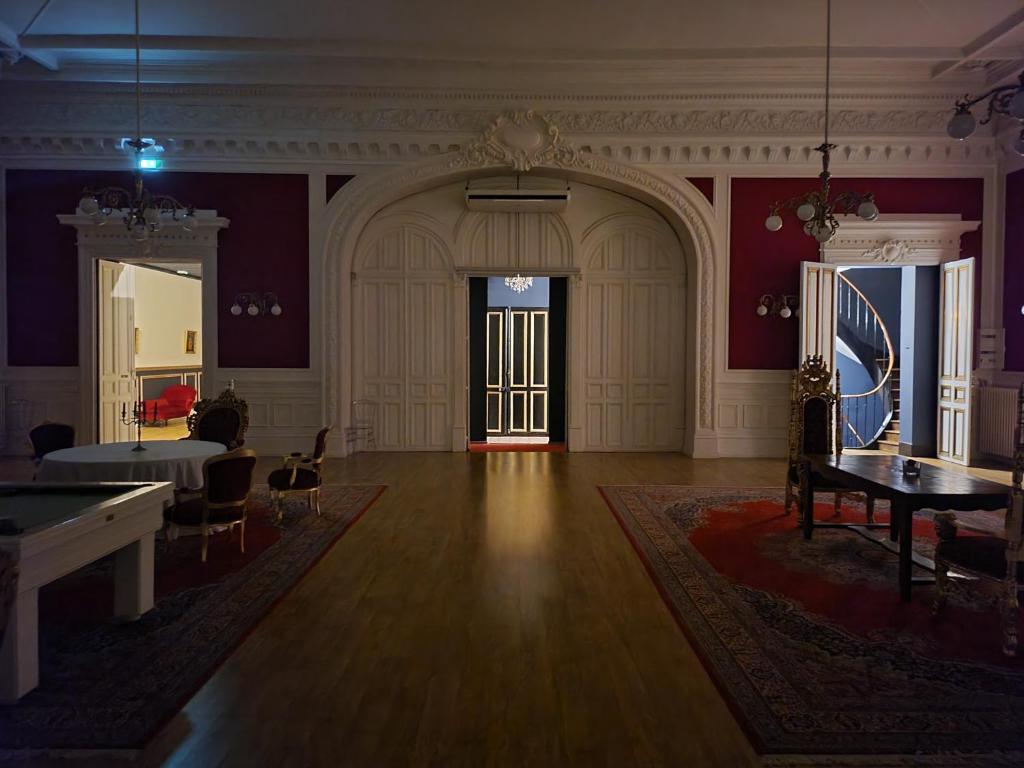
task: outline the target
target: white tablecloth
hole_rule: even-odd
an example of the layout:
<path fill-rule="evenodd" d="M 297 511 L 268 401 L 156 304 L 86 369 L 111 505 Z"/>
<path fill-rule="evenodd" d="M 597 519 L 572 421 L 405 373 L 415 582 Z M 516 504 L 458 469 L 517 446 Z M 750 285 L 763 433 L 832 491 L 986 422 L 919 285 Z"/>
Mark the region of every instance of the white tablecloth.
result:
<path fill-rule="evenodd" d="M 133 452 L 134 442 L 125 442 L 79 446 L 55 451 L 44 456 L 36 476 L 39 481 L 53 482 L 122 481 L 169 481 L 175 483 L 175 488 L 199 488 L 203 485 L 202 466 L 207 458 L 227 451 L 221 443 L 194 440 L 144 441 L 145 451 Z"/>

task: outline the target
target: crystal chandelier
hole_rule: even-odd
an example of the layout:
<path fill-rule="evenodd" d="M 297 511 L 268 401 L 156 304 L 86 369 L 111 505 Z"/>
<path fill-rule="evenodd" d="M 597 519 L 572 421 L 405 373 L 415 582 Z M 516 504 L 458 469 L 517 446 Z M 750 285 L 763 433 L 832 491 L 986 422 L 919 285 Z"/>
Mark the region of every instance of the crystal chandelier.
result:
<path fill-rule="evenodd" d="M 1014 149 L 1019 154 L 1024 155 L 1024 70 L 1018 76 L 1018 83 L 1011 85 L 998 86 L 973 99 L 968 95 L 956 103 L 955 112 L 947 126 L 947 134 L 954 139 L 963 140 L 972 135 L 979 124 L 984 125 L 990 122 L 995 114 L 1007 115 L 1021 122 L 1023 126 L 1014 143 Z M 970 111 L 971 107 L 987 99 L 989 99 L 985 115 L 979 122 Z"/>
<path fill-rule="evenodd" d="M 879 212 L 871 193 L 844 192 L 832 197 L 830 187 L 831 174 L 829 170 L 830 154 L 837 146 L 829 142 L 831 32 L 831 0 L 827 5 L 826 42 L 825 116 L 823 143 L 814 149 L 822 154 L 822 171 L 819 175 L 821 188 L 782 202 L 772 204 L 769 215 L 765 221 L 766 228 L 774 232 L 780 230 L 784 224 L 781 214 L 782 209 L 794 210 L 798 219 L 804 222 L 803 231 L 821 243 L 825 243 L 832 239 L 839 226 L 836 213 L 849 214 L 855 212 L 862 219 L 868 221 L 876 220 Z"/>
<path fill-rule="evenodd" d="M 141 47 L 139 13 L 139 0 L 134 1 L 135 24 L 135 73 L 136 130 L 134 138 L 124 142 L 124 146 L 132 148 L 134 155 L 134 183 L 132 191 L 115 186 L 96 189 L 86 188 L 79 202 L 79 209 L 94 219 L 98 225 L 104 225 L 120 216 L 126 228 L 139 241 L 146 240 L 150 233 L 158 232 L 164 223 L 177 221 L 187 232 L 192 229 L 196 222 L 194 206 L 183 205 L 171 196 L 155 194 L 145 189 L 143 181 L 143 168 L 147 166 L 142 157 L 143 151 L 155 145 L 152 140 L 143 138 L 141 134 Z"/>
<path fill-rule="evenodd" d="M 518 273 L 514 276 L 506 276 L 504 280 L 506 286 L 516 293 L 522 293 L 532 287 L 533 283 L 533 278 L 528 276 L 523 276 Z"/>
<path fill-rule="evenodd" d="M 533 278 L 528 276 L 522 276 L 518 270 L 514 276 L 506 276 L 503 281 L 507 287 L 517 294 L 522 294 L 533 286 Z M 517 268 L 521 266 L 521 258 L 519 236 L 519 212 L 514 213 L 513 225 L 515 234 L 515 248 L 516 264 Z M 519 185 L 519 177 L 516 176 L 517 190 Z"/>

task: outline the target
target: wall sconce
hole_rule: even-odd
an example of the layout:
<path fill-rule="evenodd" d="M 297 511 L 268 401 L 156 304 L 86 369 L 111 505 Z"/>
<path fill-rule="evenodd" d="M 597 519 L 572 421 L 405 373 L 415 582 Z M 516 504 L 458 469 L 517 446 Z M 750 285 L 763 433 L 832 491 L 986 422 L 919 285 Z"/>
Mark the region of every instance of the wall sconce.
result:
<path fill-rule="evenodd" d="M 770 294 L 765 294 L 760 297 L 756 310 L 756 314 L 760 317 L 772 315 L 776 315 L 784 319 L 787 319 L 794 315 L 798 304 L 797 296 L 793 295 L 781 295 L 777 297 Z"/>
<path fill-rule="evenodd" d="M 278 301 L 276 294 L 272 292 L 266 292 L 262 294 L 252 292 L 237 294 L 231 307 L 230 311 L 233 316 L 241 316 L 243 312 L 253 317 L 268 314 L 276 317 L 281 315 L 283 311 Z"/>

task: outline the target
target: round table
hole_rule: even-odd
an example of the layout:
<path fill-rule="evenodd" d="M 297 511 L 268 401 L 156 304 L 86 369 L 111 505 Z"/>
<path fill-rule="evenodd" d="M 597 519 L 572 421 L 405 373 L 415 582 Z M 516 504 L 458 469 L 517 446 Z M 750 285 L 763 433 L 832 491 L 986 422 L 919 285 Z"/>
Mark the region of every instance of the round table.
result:
<path fill-rule="evenodd" d="M 37 473 L 37 480 L 47 482 L 126 481 L 169 481 L 174 483 L 176 488 L 200 488 L 203 484 L 202 466 L 206 458 L 226 452 L 225 446 L 219 443 L 195 440 L 158 440 L 144 442 L 145 451 L 133 451 L 134 442 L 124 442 L 78 446 L 54 451 L 44 456 Z"/>

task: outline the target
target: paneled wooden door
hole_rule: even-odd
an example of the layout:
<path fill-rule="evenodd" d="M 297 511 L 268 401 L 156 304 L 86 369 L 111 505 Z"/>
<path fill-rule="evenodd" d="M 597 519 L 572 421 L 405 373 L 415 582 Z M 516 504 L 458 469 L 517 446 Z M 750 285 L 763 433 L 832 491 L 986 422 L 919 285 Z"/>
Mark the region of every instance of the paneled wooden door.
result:
<path fill-rule="evenodd" d="M 822 356 L 830 371 L 835 371 L 835 341 L 837 333 L 837 304 L 836 300 L 838 273 L 836 265 L 816 262 L 801 262 L 801 282 L 800 311 L 798 318 L 800 325 L 800 366 L 808 356 Z"/>
<path fill-rule="evenodd" d="M 549 314 L 547 309 L 516 309 L 506 308 L 490 308 L 487 313 L 487 433 L 488 437 L 509 436 L 547 436 L 549 427 Z"/>
<path fill-rule="evenodd" d="M 942 265 L 940 290 L 939 365 L 937 443 L 937 454 L 940 459 L 967 465 L 970 461 L 971 378 L 973 359 L 974 279 L 974 258 L 967 258 Z"/>
<path fill-rule="evenodd" d="M 97 320 L 99 396 L 99 442 L 104 443 L 130 440 L 132 436 L 130 427 L 122 423 L 120 416 L 123 403 L 130 409 L 136 397 L 134 351 L 134 271 L 131 266 L 111 261 L 97 260 Z"/>

